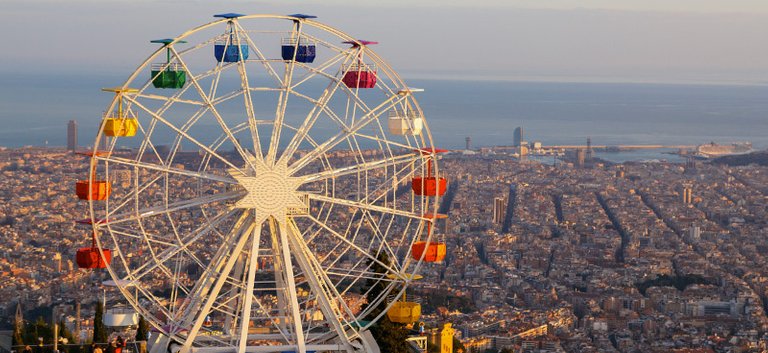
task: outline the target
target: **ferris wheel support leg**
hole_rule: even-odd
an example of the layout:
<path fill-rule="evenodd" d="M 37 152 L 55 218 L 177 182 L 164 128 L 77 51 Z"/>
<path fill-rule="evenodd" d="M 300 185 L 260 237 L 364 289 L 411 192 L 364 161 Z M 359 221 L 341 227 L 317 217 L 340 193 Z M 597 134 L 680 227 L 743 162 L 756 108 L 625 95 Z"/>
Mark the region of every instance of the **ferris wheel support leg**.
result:
<path fill-rule="evenodd" d="M 231 293 L 230 298 L 235 298 L 227 303 L 227 309 L 233 312 L 238 311 L 242 302 L 238 300 L 242 290 L 240 289 L 234 289 L 232 295 Z M 227 315 L 223 327 L 224 332 L 234 335 L 235 328 L 238 324 L 236 315 L 235 317 Z M 243 276 L 246 259 L 245 254 L 241 254 L 236 264 L 234 269 L 233 278 L 240 278 Z"/>
<path fill-rule="evenodd" d="M 369 353 L 381 353 L 380 349 L 371 332 L 367 330 L 363 330 L 365 331 L 360 331 L 361 341 L 364 348 L 364 352 Z"/>
<path fill-rule="evenodd" d="M 355 351 L 342 324 L 343 317 L 340 309 L 335 310 L 332 302 L 333 298 L 333 294 L 326 280 L 325 274 L 321 272 L 319 265 L 316 261 L 313 263 L 307 248 L 301 237 L 301 233 L 298 229 L 293 220 L 288 219 L 284 227 L 286 230 L 292 252 L 305 276 L 312 291 L 315 295 L 320 305 L 320 308 L 327 322 L 334 327 L 336 332 L 339 334 L 338 338 L 341 346 L 345 347 L 347 351 L 351 353 Z M 344 305 L 343 301 L 337 292 L 338 306 Z"/>
<path fill-rule="evenodd" d="M 286 288 L 289 298 L 290 310 L 292 318 L 295 342 L 298 349 L 296 353 L 306 353 L 306 345 L 298 301 L 290 249 L 287 225 L 285 218 L 280 222 L 278 222 L 279 228 L 280 244 L 280 248 L 284 269 L 284 275 L 287 287 Z"/>
<path fill-rule="evenodd" d="M 279 320 L 277 324 L 280 332 L 287 332 L 287 313 L 288 307 L 284 288 L 286 288 L 285 279 L 284 280 L 283 262 L 280 253 L 281 253 L 277 234 L 277 226 L 274 218 L 269 218 L 268 222 L 271 238 L 273 262 L 274 266 L 274 274 L 276 286 L 279 290 L 277 290 L 278 312 Z"/>
<path fill-rule="evenodd" d="M 221 289 L 227 280 L 229 274 L 232 270 L 238 259 L 240 254 L 251 235 L 251 231 L 256 226 L 250 225 L 247 229 L 239 234 L 239 238 L 236 245 L 228 259 L 214 286 L 210 292 L 197 316 L 194 320 L 194 324 L 189 331 L 187 338 L 184 342 L 180 352 L 185 353 L 189 353 L 196 337 L 210 311 L 213 304 L 217 298 Z"/>
<path fill-rule="evenodd" d="M 169 346 L 172 341 L 169 337 L 165 335 L 160 333 L 155 333 L 157 334 L 153 334 L 149 343 L 150 347 L 149 349 L 149 353 L 170 353 L 170 347 Z"/>
<path fill-rule="evenodd" d="M 244 293 L 239 344 L 238 353 L 245 353 L 247 346 L 247 341 L 251 312 L 252 312 L 253 294 L 255 280 L 255 276 L 257 271 L 259 245 L 261 237 L 261 225 L 256 225 L 253 231 L 247 275 L 247 283 Z"/>

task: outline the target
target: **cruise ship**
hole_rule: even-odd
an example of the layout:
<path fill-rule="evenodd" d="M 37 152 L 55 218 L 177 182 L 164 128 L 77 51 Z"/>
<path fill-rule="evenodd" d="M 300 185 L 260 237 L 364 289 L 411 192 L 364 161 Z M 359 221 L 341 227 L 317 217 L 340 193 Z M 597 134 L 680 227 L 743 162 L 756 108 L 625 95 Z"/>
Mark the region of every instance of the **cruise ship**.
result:
<path fill-rule="evenodd" d="M 740 142 L 723 145 L 712 142 L 711 143 L 698 145 L 695 152 L 696 156 L 704 158 L 714 158 L 722 156 L 745 154 L 753 152 L 753 150 L 751 142 Z"/>

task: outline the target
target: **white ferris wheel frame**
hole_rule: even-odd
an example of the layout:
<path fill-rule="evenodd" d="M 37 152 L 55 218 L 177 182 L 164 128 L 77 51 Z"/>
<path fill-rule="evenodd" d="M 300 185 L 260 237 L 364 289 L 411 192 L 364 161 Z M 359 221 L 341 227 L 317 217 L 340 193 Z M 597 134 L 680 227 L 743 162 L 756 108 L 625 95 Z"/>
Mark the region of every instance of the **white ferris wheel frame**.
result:
<path fill-rule="evenodd" d="M 429 129 L 425 120 L 422 135 L 400 142 L 388 139 L 379 120 L 400 104 L 405 104 L 419 116 L 423 114 L 410 89 L 386 62 L 355 38 L 322 23 L 301 17 L 273 15 L 247 15 L 213 21 L 185 32 L 153 53 L 129 76 L 121 88 L 128 88 L 166 49 L 187 74 L 188 83 L 175 94 L 165 96 L 150 92 L 151 78 L 134 94 L 122 94 L 129 107 L 151 118 L 150 125 L 139 124 L 139 132 L 144 136 L 135 159 L 114 156 L 118 138 L 106 139 L 101 126 L 93 150 L 105 149 L 108 153 L 94 153 L 90 162 L 91 170 L 101 169 L 105 175 L 110 176 L 110 166 L 136 170 L 130 192 L 123 199 L 88 202 L 93 233 L 109 234 L 114 246 L 114 262 L 107 270 L 128 302 L 162 334 L 152 353 L 169 353 L 174 345 L 183 352 L 248 352 L 375 351 L 366 332 L 403 294 L 422 264 L 425 253 L 416 261 L 407 254 L 401 262 L 382 263 L 371 251 L 397 256 L 371 214 L 375 212 L 407 219 L 404 250 L 418 240 L 431 242 L 435 227 L 426 227 L 438 210 L 439 197 L 411 197 L 411 210 L 397 208 L 396 196 L 391 200 L 370 197 L 380 190 L 364 190 L 365 196 L 356 200 L 348 200 L 335 195 L 306 193 L 307 201 L 329 206 L 323 220 L 321 211 L 304 215 L 317 228 L 312 235 L 302 232 L 292 215 L 286 215 L 283 221 L 270 216 L 266 223 L 274 247 L 272 255 L 282 271 L 275 280 L 289 295 L 278 303 L 288 304 L 289 321 L 280 323 L 285 331 L 257 334 L 249 333 L 252 312 L 267 312 L 254 294 L 263 223 L 255 221 L 256 209 L 232 208 L 218 214 L 207 214 L 203 206 L 241 198 L 251 192 L 236 188 L 243 183 L 234 176 L 255 175 L 258 163 L 273 166 L 284 162 L 290 176 L 295 176 L 312 162 L 320 161 L 325 170 L 296 177 L 300 185 L 322 182 L 333 183 L 340 178 L 365 175 L 367 185 L 368 172 L 411 165 L 410 172 L 392 174 L 380 187 L 382 195 L 390 195 L 397 180 L 408 180 L 424 171 L 426 163 L 434 177 L 440 176 Z M 316 66 L 291 60 L 266 59 L 240 22 L 262 19 L 288 20 L 356 44 L 353 49 L 343 49 L 318 37 L 311 37 L 325 48 L 338 51 L 327 61 Z M 182 235 L 170 221 L 177 243 L 168 241 L 162 253 L 152 253 L 144 265 L 132 270 L 119 246 L 121 239 L 133 237 L 149 244 L 164 242 L 141 228 L 141 234 L 124 229 L 122 225 L 136 222 L 141 226 L 143 220 L 193 208 L 200 208 L 205 221 L 193 231 Z M 231 26 L 239 47 L 242 43 L 252 49 L 257 58 L 228 63 L 218 62 L 213 69 L 197 74 L 184 61 L 185 54 L 211 48 L 216 37 L 179 51 L 174 46 L 200 31 L 222 25 Z M 358 93 L 360 89 L 345 87 L 340 78 L 347 71 L 325 72 L 336 65 L 350 71 L 349 61 L 358 58 L 361 53 L 378 67 L 379 83 L 375 86 L 389 97 L 375 106 L 370 106 Z M 389 278 L 355 268 L 344 273 L 338 268 L 326 268 L 329 254 L 314 254 L 306 238 L 312 239 L 322 234 L 338 240 L 335 250 L 341 246 L 386 269 Z M 233 317 L 240 320 L 239 332 L 228 335 L 229 342 L 218 336 L 203 334 L 206 314 L 232 305 L 219 302 L 220 289 L 226 285 L 245 287 L 238 297 L 243 299 L 242 310 Z M 155 270 L 164 271 L 174 283 L 172 299 L 187 297 L 181 308 L 188 310 L 181 316 L 172 310 L 165 310 L 166 321 L 162 323 L 138 297 L 160 301 L 141 281 Z M 274 120 L 259 120 L 254 112 L 252 94 L 271 89 L 249 85 L 247 65 L 261 63 L 266 72 L 281 85 Z M 363 248 L 356 242 L 363 220 L 351 236 L 327 224 L 332 207 L 347 207 L 361 211 L 374 234 L 382 238 L 378 249 Z M 337 288 L 343 281 L 334 282 L 329 276 L 349 277 L 355 284 L 364 279 L 386 284 L 384 292 L 360 314 L 353 314 L 342 298 L 350 288 Z M 170 203 L 168 179 L 172 176 L 231 185 L 232 190 Z M 297 298 L 296 270 L 305 280 L 300 284 L 309 286 L 327 324 L 333 327 L 319 335 L 313 335 L 311 326 L 306 328 L 300 306 L 308 301 Z M 376 142 L 385 158 L 371 161 L 363 160 L 341 168 L 332 168 L 328 155 L 346 141 L 357 159 L 362 150 L 356 138 Z M 184 254 L 205 269 L 191 289 L 179 284 L 180 268 L 169 269 L 164 262 Z M 222 131 L 221 136 L 209 145 L 199 141 L 188 131 L 207 112 L 214 116 Z M 197 171 L 174 167 L 173 162 L 182 142 L 195 144 L 205 156 Z M 241 96 L 248 121 L 230 127 L 215 107 L 219 104 Z M 299 97 L 315 104 L 300 127 L 284 123 L 289 97 Z M 219 237 L 221 246 L 208 264 L 189 251 L 190 244 L 212 234 Z M 326 141 L 315 141 L 308 132 L 322 113 L 343 128 Z M 155 126 L 164 126 L 177 134 L 172 148 L 165 160 L 151 140 Z M 167 180 L 163 206 L 139 207 L 139 196 L 161 179 Z M 222 71 L 235 66 L 241 79 L 241 90 L 218 96 L 216 91 Z M 292 89 L 317 76 L 331 81 L 320 97 L 312 98 Z M 181 126 L 177 126 L 164 115 L 180 103 L 201 107 Z M 338 90 L 344 91 L 353 109 L 340 117 L 328 104 Z M 245 164 L 239 165 L 223 155 L 219 147 L 230 142 Z M 267 153 L 262 150 L 258 126 L 272 124 Z M 283 151 L 278 150 L 283 129 L 295 133 Z M 253 344 L 248 342 L 283 338 L 288 344 L 276 346 Z M 251 133 L 253 146 L 243 147 L 234 134 Z M 376 307 L 383 308 L 369 323 L 351 322 L 348 318 L 366 318 Z M 139 183 L 139 171 L 159 173 L 151 182 Z M 212 173 L 213 162 L 223 164 L 232 172 L 228 175 Z M 235 222 L 228 234 L 222 234 L 216 227 L 233 218 Z M 303 142 L 314 148 L 290 162 Z M 362 129 L 378 123 L 380 135 L 366 135 Z M 197 91 L 200 101 L 181 97 L 189 89 Z M 244 278 L 240 282 L 228 274 L 239 266 Z M 143 101 L 165 101 L 159 109 L 148 108 Z M 293 81 L 297 67 L 308 71 L 297 83 Z M 307 34 L 297 25 L 289 33 L 300 38 Z M 211 87 L 207 92 L 199 81 L 213 76 Z M 157 157 L 158 163 L 142 162 L 145 155 Z M 99 250 L 111 243 L 95 237 Z M 282 79 L 272 64 L 285 66 Z M 107 110 L 117 109 L 117 96 Z M 393 149 L 411 150 L 396 156 Z M 90 173 L 90 183 L 97 181 L 96 173 Z M 357 115 L 358 107 L 366 113 Z"/>

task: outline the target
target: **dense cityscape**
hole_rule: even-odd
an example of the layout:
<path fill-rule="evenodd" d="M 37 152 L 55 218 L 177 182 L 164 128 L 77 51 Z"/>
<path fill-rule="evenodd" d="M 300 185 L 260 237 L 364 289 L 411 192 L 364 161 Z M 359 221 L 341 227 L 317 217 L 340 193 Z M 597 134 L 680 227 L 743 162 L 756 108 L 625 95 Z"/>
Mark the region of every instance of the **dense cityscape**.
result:
<path fill-rule="evenodd" d="M 519 159 L 493 149 L 456 151 L 445 155 L 440 164 L 451 185 L 440 207 L 450 217 L 437 223 L 436 234 L 447 243 L 448 254 L 443 262 L 424 264 L 422 278 L 408 292 L 422 302 L 425 327 L 433 329 L 450 322 L 466 350 L 476 352 L 507 350 L 523 352 L 730 352 L 763 351 L 768 343 L 768 318 L 765 311 L 768 294 L 768 268 L 762 255 L 767 248 L 768 168 L 754 165 L 736 167 L 692 160 L 684 164 L 661 162 L 630 162 L 615 164 L 581 156 L 552 165 Z M 119 301 L 116 293 L 104 294 L 98 284 L 109 278 L 106 272 L 79 269 L 73 262 L 75 251 L 89 240 L 87 232 L 73 221 L 84 218 L 86 207 L 73 196 L 73 184 L 87 172 L 85 158 L 59 148 L 28 148 L 0 150 L 1 192 L 5 201 L 0 209 L 0 314 L 9 326 L 20 307 L 23 315 L 47 315 L 54 306 L 68 328 L 85 340 L 92 334 L 94 304 L 109 296 L 108 301 Z"/>

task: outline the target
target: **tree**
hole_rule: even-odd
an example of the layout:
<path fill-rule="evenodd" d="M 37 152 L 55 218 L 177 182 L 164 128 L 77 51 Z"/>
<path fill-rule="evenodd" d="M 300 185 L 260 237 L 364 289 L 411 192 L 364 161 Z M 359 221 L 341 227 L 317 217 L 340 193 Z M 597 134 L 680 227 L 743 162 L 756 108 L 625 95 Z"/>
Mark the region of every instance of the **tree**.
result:
<path fill-rule="evenodd" d="M 17 320 L 15 320 L 14 323 L 13 327 L 12 346 L 17 346 L 19 352 L 23 349 L 24 341 L 22 337 L 23 323 L 23 321 Z"/>
<path fill-rule="evenodd" d="M 378 344 L 381 352 L 390 353 L 407 353 L 408 351 L 406 340 L 408 336 L 408 331 L 403 324 L 392 323 L 385 314 L 380 320 L 370 327 L 370 332 Z M 386 287 L 386 282 L 370 278 L 366 280 L 367 300 L 369 306 L 378 296 L 382 294 Z M 377 262 L 370 259 L 369 263 L 372 272 L 384 275 L 387 273 L 386 268 Z M 365 318 L 370 321 L 383 312 L 386 303 L 383 303 L 371 310 L 370 314 Z M 376 256 L 378 261 L 385 264 L 389 263 L 389 257 L 383 252 Z"/>
<path fill-rule="evenodd" d="M 147 322 L 143 316 L 139 317 L 138 327 L 136 333 L 135 340 L 138 341 L 146 341 L 148 336 L 149 328 L 148 322 Z"/>
<path fill-rule="evenodd" d="M 467 352 L 466 348 L 465 347 L 459 339 L 455 337 L 453 337 L 453 352 L 456 353 L 463 353 Z"/>
<path fill-rule="evenodd" d="M 97 302 L 94 318 L 93 341 L 95 343 L 107 343 L 107 339 L 108 339 L 106 327 L 103 322 L 104 308 L 102 302 Z"/>
<path fill-rule="evenodd" d="M 59 340 L 65 339 L 68 344 L 71 344 L 75 342 L 73 333 L 69 330 L 65 324 L 63 319 L 58 322 L 58 334 Z M 66 351 L 72 353 L 77 351 L 77 347 L 70 347 L 67 349 L 62 349 L 62 351 Z"/>
<path fill-rule="evenodd" d="M 41 315 L 35 323 L 33 330 L 35 338 L 34 341 L 39 343 L 39 338 L 42 337 L 44 344 L 48 344 L 52 343 L 53 339 L 53 328 L 45 321 Z"/>

